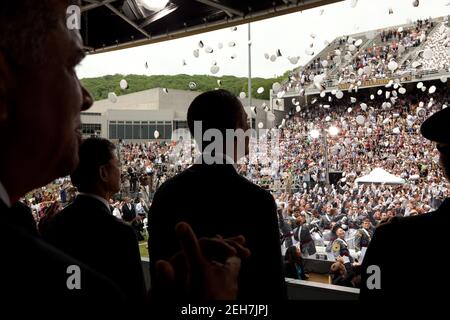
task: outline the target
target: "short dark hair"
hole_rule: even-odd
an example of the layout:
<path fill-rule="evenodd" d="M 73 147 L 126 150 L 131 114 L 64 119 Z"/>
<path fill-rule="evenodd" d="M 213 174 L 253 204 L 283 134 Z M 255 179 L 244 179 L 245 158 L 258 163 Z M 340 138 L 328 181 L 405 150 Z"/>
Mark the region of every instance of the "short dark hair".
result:
<path fill-rule="evenodd" d="M 194 121 L 202 121 L 202 134 L 209 129 L 217 129 L 225 135 L 227 129 L 237 129 L 242 119 L 242 114 L 243 108 L 242 104 L 238 98 L 230 92 L 226 90 L 221 89 L 203 93 L 195 98 L 189 107 L 187 114 L 188 127 L 192 135 L 194 136 Z"/>
<path fill-rule="evenodd" d="M 55 15 L 53 5 L 50 0 L 22 0 L 6 1 L 0 1 L 0 50 L 16 63 L 21 65 L 29 62 L 34 63 L 41 62 L 46 52 L 43 49 L 43 45 L 50 30 L 55 27 L 58 19 Z"/>
<path fill-rule="evenodd" d="M 114 156 L 115 145 L 107 139 L 99 138 L 87 138 L 81 144 L 79 150 L 79 163 L 77 167 L 71 175 L 72 184 L 77 187 L 80 192 L 91 192 L 99 178 L 99 168 L 103 165 L 107 164 Z"/>

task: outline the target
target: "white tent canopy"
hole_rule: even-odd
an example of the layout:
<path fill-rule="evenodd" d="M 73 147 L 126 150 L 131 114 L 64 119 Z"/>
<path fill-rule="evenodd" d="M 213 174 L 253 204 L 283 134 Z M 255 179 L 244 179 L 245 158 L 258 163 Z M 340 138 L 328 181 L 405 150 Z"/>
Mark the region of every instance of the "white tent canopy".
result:
<path fill-rule="evenodd" d="M 367 175 L 364 176 L 356 179 L 355 182 L 359 184 L 361 183 L 366 184 L 405 184 L 405 180 L 390 173 L 381 168 L 376 168 Z"/>

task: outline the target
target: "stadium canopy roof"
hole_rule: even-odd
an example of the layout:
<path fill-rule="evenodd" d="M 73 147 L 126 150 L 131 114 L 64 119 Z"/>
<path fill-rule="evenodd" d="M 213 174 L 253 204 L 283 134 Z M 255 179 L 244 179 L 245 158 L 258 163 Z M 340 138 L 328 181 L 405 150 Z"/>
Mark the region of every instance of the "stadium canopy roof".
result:
<path fill-rule="evenodd" d="M 91 54 L 122 49 L 169 40 L 225 28 L 304 10 L 344 0 L 169 0 L 82 0 L 82 10 L 81 30 L 86 48 Z"/>
<path fill-rule="evenodd" d="M 361 184 L 394 184 L 392 185 L 399 184 L 405 184 L 405 180 L 390 173 L 381 168 L 376 168 L 367 175 L 359 178 L 355 180 L 356 183 Z"/>

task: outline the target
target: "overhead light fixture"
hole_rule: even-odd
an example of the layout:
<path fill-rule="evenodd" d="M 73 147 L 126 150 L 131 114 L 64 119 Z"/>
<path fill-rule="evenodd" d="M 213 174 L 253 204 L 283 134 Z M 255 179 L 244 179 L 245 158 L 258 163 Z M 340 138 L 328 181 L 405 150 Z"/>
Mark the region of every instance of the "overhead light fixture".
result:
<path fill-rule="evenodd" d="M 174 11 L 178 9 L 178 6 L 168 0 L 125 0 L 122 9 L 124 13 L 127 17 L 133 21 L 137 21 L 140 27 L 142 28 L 168 15 Z"/>
<path fill-rule="evenodd" d="M 169 2 L 169 0 L 137 0 L 138 5 L 139 4 L 148 10 L 153 11 L 157 11 L 161 10 L 165 8 Z"/>

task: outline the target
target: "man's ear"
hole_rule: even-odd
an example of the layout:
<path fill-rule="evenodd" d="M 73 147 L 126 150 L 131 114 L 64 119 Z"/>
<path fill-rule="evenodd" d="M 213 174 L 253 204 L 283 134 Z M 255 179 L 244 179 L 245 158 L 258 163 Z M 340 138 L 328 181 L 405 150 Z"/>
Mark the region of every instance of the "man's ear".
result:
<path fill-rule="evenodd" d="M 103 165 L 99 167 L 99 175 L 102 182 L 108 182 L 109 180 L 109 176 L 108 171 L 106 167 L 106 165 Z"/>
<path fill-rule="evenodd" d="M 7 63 L 6 59 L 0 50 L 0 125 L 7 119 L 8 115 L 7 97 L 8 91 L 8 85 L 11 80 L 11 73 L 9 65 Z"/>

